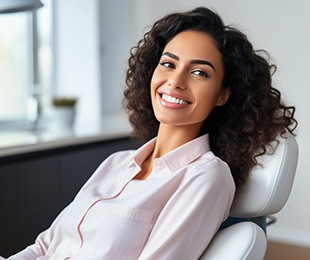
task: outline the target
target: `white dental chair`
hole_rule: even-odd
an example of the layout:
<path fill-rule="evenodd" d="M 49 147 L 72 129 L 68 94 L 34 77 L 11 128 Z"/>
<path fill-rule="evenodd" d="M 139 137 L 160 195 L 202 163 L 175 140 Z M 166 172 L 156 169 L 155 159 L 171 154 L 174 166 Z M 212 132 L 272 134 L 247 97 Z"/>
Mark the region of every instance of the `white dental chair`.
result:
<path fill-rule="evenodd" d="M 220 260 L 224 259 L 235 260 L 263 260 L 265 255 L 267 246 L 267 239 L 266 234 L 261 227 L 248 219 L 255 219 L 277 213 L 283 208 L 290 194 L 295 174 L 298 158 L 298 146 L 294 136 L 287 134 L 283 137 L 278 137 L 279 143 L 274 154 L 268 154 L 258 157 L 259 165 L 252 170 L 249 178 L 243 188 L 239 190 L 235 197 L 230 213 L 230 217 L 246 219 L 248 220 L 233 224 L 219 231 L 213 239 L 211 243 L 200 258 L 200 260 Z"/>

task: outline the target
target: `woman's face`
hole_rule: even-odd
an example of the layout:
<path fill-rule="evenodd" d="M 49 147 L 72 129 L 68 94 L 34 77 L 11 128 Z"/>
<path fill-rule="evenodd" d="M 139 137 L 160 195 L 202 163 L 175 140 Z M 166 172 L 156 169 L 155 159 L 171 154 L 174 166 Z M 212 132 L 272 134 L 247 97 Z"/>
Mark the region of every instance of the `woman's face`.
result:
<path fill-rule="evenodd" d="M 223 105 L 229 97 L 230 92 L 230 88 L 222 88 L 223 73 L 223 67 L 221 55 L 216 46 L 212 38 L 206 33 L 197 31 L 185 31 L 176 35 L 165 47 L 161 57 L 159 63 L 155 69 L 151 81 L 151 96 L 154 112 L 156 117 L 159 122 L 175 126 L 190 125 L 201 127 L 204 121 L 208 116 L 214 107 Z"/>

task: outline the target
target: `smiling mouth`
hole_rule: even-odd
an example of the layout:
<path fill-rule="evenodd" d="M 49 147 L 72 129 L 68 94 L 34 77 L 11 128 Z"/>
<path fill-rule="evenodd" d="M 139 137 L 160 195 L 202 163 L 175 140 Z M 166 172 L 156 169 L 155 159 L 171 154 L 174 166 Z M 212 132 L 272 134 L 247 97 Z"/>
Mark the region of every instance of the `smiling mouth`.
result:
<path fill-rule="evenodd" d="M 162 94 L 161 97 L 163 100 L 169 103 L 174 104 L 182 105 L 186 105 L 190 104 L 190 102 L 183 100 L 179 98 L 174 97 L 166 94 Z"/>

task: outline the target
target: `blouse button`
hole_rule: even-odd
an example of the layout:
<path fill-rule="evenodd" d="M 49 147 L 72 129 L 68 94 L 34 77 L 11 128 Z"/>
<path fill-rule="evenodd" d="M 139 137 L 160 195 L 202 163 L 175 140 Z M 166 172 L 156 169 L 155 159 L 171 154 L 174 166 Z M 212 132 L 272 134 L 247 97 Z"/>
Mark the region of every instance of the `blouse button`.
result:
<path fill-rule="evenodd" d="M 164 162 L 161 160 L 158 159 L 154 161 L 154 166 L 157 168 L 164 167 Z"/>

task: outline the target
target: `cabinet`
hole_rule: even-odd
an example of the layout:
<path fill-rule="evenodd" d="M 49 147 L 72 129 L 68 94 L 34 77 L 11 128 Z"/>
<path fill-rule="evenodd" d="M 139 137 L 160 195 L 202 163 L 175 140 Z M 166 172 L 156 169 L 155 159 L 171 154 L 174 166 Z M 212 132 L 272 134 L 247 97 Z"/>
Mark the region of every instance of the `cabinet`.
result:
<path fill-rule="evenodd" d="M 116 151 L 136 148 L 138 145 L 128 137 L 110 140 L 71 146 L 24 154 L 0 158 L 0 204 L 1 208 L 0 221 L 0 255 L 6 257 L 19 251 L 28 245 L 32 244 L 39 233 L 49 227 L 52 222 L 62 209 L 71 202 L 75 195 L 81 187 L 99 165 L 107 156 Z"/>

